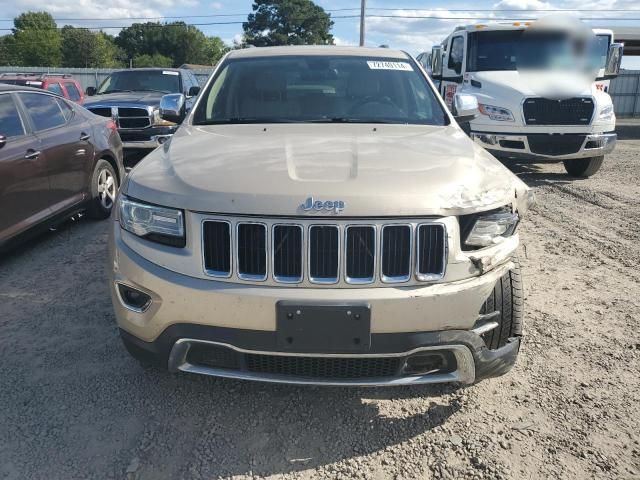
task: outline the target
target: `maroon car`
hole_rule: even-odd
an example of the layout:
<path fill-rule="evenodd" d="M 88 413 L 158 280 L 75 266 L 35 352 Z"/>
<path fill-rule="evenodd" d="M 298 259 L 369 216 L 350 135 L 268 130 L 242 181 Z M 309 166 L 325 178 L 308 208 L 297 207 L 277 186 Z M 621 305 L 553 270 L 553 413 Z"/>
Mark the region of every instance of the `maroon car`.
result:
<path fill-rule="evenodd" d="M 24 234 L 37 232 L 40 227 L 48 227 L 84 210 L 91 218 L 104 219 L 110 215 L 118 188 L 125 175 L 122 159 L 122 145 L 114 121 L 93 114 L 77 104 L 42 90 L 22 86 L 0 85 L 0 206 L 0 249 L 4 249 Z"/>

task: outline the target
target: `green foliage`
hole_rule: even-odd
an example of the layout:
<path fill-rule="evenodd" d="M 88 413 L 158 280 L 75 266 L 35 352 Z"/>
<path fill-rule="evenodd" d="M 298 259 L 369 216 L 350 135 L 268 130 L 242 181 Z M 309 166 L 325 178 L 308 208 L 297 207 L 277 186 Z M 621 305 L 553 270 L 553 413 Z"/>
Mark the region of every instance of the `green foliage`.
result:
<path fill-rule="evenodd" d="M 173 62 L 172 59 L 166 56 L 157 53 L 149 56 L 148 54 L 139 55 L 133 58 L 133 68 L 154 67 L 171 67 Z"/>
<path fill-rule="evenodd" d="M 18 61 L 15 43 L 15 39 L 13 35 L 5 35 L 0 38 L 0 66 L 11 66 L 18 65 Z"/>
<path fill-rule="evenodd" d="M 62 63 L 64 67 L 105 68 L 121 67 L 123 63 L 118 59 L 123 55 L 119 51 L 114 42 L 112 37 L 102 32 L 95 33 L 85 28 L 75 28 L 68 25 L 62 28 Z"/>
<path fill-rule="evenodd" d="M 46 12 L 26 12 L 15 18 L 14 23 L 13 35 L 15 44 L 16 59 L 19 66 L 60 66 L 62 58 L 61 51 L 62 36 L 52 16 Z"/>
<path fill-rule="evenodd" d="M 200 30 L 183 22 L 161 23 L 137 23 L 122 29 L 116 38 L 102 32 L 93 32 L 85 28 L 77 28 L 68 25 L 58 30 L 55 20 L 48 12 L 26 12 L 14 19 L 13 34 L 0 37 L 0 65 L 102 68 L 117 68 L 129 65 L 129 60 L 133 59 L 134 66 L 179 66 L 185 63 L 193 64 L 214 65 L 228 49 L 219 36 L 208 37 Z"/>
<path fill-rule="evenodd" d="M 122 30 L 116 38 L 115 42 L 125 53 L 128 58 L 134 58 L 142 56 L 149 56 L 160 55 L 171 59 L 172 66 L 176 67 L 185 63 L 210 65 L 216 62 L 222 55 L 227 48 L 219 37 L 206 37 L 203 32 L 193 26 L 189 26 L 183 22 L 174 22 L 163 24 L 155 22 L 146 23 L 136 23 Z"/>
<path fill-rule="evenodd" d="M 310 0 L 255 0 L 252 8 L 254 12 L 249 15 L 247 22 L 243 23 L 244 35 L 244 43 L 259 46 L 296 45 L 319 45 L 334 44 L 334 39 L 330 32 L 333 22 L 325 11 Z"/>

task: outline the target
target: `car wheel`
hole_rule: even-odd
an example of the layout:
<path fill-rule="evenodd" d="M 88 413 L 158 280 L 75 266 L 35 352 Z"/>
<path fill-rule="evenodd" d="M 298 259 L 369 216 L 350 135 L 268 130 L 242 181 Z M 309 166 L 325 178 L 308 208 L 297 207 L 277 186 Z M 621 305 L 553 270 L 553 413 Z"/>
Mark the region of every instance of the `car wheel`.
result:
<path fill-rule="evenodd" d="M 569 175 L 576 177 L 585 178 L 589 177 L 596 173 L 600 168 L 604 160 L 604 156 L 597 157 L 594 157 L 582 159 L 565 160 L 564 165 L 565 169 Z"/>
<path fill-rule="evenodd" d="M 91 218 L 99 220 L 108 218 L 113 207 L 118 189 L 118 179 L 114 169 L 110 163 L 104 159 L 100 159 L 96 164 L 93 173 L 91 181 L 91 200 L 87 212 Z"/>
<path fill-rule="evenodd" d="M 486 300 L 479 314 L 489 314 L 498 310 L 501 314 L 492 320 L 497 322 L 498 326 L 481 336 L 488 348 L 492 350 L 500 348 L 507 344 L 509 338 L 520 336 L 522 334 L 523 320 L 523 291 L 519 260 L 515 255 L 512 259 L 515 265 L 514 269 L 506 273 L 495 285 L 493 291 Z"/>

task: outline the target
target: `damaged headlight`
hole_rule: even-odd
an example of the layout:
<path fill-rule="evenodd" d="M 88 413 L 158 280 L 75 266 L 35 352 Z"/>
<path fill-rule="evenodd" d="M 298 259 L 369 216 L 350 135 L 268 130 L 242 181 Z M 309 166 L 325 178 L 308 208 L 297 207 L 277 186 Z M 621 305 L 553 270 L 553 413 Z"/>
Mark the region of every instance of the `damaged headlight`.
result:
<path fill-rule="evenodd" d="M 153 120 L 152 123 L 153 126 L 173 126 L 178 125 L 174 122 L 173 122 L 166 120 L 161 117 L 159 109 L 154 109 L 152 115 Z"/>
<path fill-rule="evenodd" d="M 186 243 L 183 212 L 179 210 L 147 204 L 121 196 L 119 200 L 119 221 L 122 228 L 136 235 L 146 239 L 167 245 L 178 247 L 184 247 Z"/>
<path fill-rule="evenodd" d="M 519 220 L 519 215 L 505 208 L 504 209 L 478 214 L 468 215 L 460 217 L 460 223 L 463 245 L 464 250 L 486 247 L 500 243 L 506 238 L 511 236 L 515 233 Z"/>
<path fill-rule="evenodd" d="M 481 114 L 488 116 L 491 120 L 498 121 L 507 121 L 514 122 L 514 117 L 511 111 L 505 108 L 489 105 L 479 104 L 479 110 Z"/>

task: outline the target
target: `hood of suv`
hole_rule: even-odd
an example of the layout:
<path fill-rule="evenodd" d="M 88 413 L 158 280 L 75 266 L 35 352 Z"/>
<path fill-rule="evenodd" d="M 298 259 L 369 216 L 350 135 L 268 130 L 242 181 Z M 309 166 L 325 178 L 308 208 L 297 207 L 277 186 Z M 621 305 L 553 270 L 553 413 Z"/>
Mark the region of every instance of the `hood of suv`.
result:
<path fill-rule="evenodd" d="M 324 216 L 335 215 L 360 217 L 454 215 L 495 208 L 526 198 L 527 186 L 456 127 L 409 126 L 405 125 L 276 124 L 270 125 L 183 126 L 164 146 L 157 149 L 134 168 L 125 187 L 125 195 L 152 203 L 195 211 L 235 214 L 291 216 L 295 215 Z M 311 198 L 315 201 L 345 202 L 341 212 L 325 210 L 306 210 L 302 207 Z"/>
<path fill-rule="evenodd" d="M 107 94 L 101 94 L 86 98 L 84 105 L 86 108 L 99 105 L 110 105 L 117 106 L 120 104 L 125 104 L 138 103 L 144 106 L 158 106 L 162 97 L 165 93 L 160 92 L 138 91 L 132 91 L 128 92 L 118 92 Z"/>

